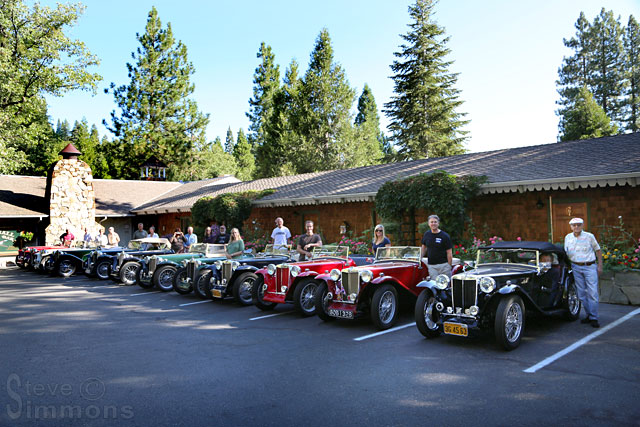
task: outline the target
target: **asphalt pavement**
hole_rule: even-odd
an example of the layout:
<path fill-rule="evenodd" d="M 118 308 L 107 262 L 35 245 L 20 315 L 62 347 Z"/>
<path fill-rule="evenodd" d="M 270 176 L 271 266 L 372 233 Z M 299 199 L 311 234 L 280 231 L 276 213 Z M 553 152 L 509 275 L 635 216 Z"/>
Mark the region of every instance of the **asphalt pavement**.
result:
<path fill-rule="evenodd" d="M 292 311 L 294 307 L 283 305 L 268 313 L 231 302 L 200 301 L 193 295 L 183 296 L 76 276 L 66 279 L 54 278 L 16 269 L 0 270 L 0 426 L 101 426 L 106 425 L 153 426 L 349 426 L 588 425 L 601 426 L 640 425 L 640 311 L 637 307 L 600 304 L 602 329 L 558 319 L 528 318 L 521 347 L 508 353 L 499 348 L 490 335 L 469 339 L 446 336 L 431 340 L 424 339 L 413 324 L 412 309 L 405 310 L 396 329 L 380 335 L 367 319 L 324 322 L 317 317 L 304 318 Z"/>

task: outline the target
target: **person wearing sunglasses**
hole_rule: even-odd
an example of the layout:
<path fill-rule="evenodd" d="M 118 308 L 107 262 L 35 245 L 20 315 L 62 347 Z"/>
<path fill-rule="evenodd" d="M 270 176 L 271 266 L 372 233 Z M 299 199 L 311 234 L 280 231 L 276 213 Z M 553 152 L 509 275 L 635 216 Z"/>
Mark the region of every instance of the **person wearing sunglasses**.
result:
<path fill-rule="evenodd" d="M 379 247 L 390 247 L 391 245 L 390 238 L 386 237 L 384 227 L 382 224 L 377 224 L 374 229 L 374 236 L 372 240 L 372 251 L 374 255 L 375 255 Z"/>

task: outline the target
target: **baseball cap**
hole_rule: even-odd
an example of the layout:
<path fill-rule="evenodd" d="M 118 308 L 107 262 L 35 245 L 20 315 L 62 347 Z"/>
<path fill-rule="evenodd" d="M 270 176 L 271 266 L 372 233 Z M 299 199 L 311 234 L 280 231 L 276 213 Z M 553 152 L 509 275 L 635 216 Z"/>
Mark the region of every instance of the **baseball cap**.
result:
<path fill-rule="evenodd" d="M 583 224 L 583 222 L 584 222 L 582 218 L 578 218 L 576 217 L 577 218 L 572 218 L 569 222 L 570 225 L 575 224 Z"/>

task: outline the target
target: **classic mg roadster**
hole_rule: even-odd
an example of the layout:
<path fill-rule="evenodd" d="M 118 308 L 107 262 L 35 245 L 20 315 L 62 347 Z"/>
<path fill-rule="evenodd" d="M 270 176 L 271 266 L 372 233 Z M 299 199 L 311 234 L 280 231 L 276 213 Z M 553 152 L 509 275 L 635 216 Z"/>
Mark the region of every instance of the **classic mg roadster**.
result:
<path fill-rule="evenodd" d="M 315 299 L 317 316 L 326 321 L 336 318 L 352 319 L 368 314 L 377 328 L 383 330 L 392 327 L 397 321 L 399 310 L 399 296 L 403 294 L 415 299 L 421 290 L 416 286 L 428 276 L 428 269 L 421 256 L 421 247 L 381 247 L 377 251 L 373 264 L 356 267 L 336 268 L 315 278 L 320 283 Z"/>
<path fill-rule="evenodd" d="M 466 337 L 481 330 L 493 331 L 498 342 L 505 350 L 512 350 L 520 344 L 525 325 L 526 312 L 535 312 L 547 316 L 561 314 L 569 320 L 577 319 L 581 308 L 568 259 L 563 249 L 548 242 L 524 241 L 503 241 L 479 249 L 475 268 L 452 276 L 451 280 L 442 274 L 433 280 L 418 284 L 422 291 L 415 305 L 415 316 L 418 329 L 428 339 L 444 334 Z"/>
<path fill-rule="evenodd" d="M 253 300 L 256 306 L 263 310 L 269 310 L 282 303 L 293 303 L 296 310 L 306 317 L 314 314 L 316 310 L 315 303 L 315 294 L 320 282 L 316 278 L 319 274 L 327 273 L 333 269 L 341 269 L 347 267 L 355 267 L 356 261 L 348 256 L 349 252 L 348 247 L 331 245 L 327 245 L 313 250 L 311 260 L 292 263 L 271 264 L 255 272 L 257 276 L 252 288 Z M 366 262 L 366 258 L 357 258 L 361 262 Z"/>

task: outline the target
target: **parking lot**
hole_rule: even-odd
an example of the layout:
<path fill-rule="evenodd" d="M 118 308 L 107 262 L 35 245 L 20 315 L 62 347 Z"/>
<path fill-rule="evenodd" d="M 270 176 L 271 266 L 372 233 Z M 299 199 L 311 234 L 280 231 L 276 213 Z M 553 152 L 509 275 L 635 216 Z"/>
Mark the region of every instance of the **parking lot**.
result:
<path fill-rule="evenodd" d="M 317 317 L 304 318 L 292 312 L 293 307 L 279 306 L 272 313 L 227 302 L 202 301 L 191 295 L 185 296 L 90 279 L 79 275 L 64 280 L 15 269 L 0 270 L 0 397 L 0 425 L 227 425 L 231 426 L 260 425 L 286 426 L 301 425 L 545 425 L 640 425 L 640 317 L 637 307 L 600 304 L 602 329 L 556 319 L 528 319 L 522 346 L 509 353 L 498 348 L 491 336 L 466 339 L 450 336 L 426 341 L 412 323 L 412 310 L 406 310 L 397 329 L 380 335 L 368 320 L 324 322 Z"/>

